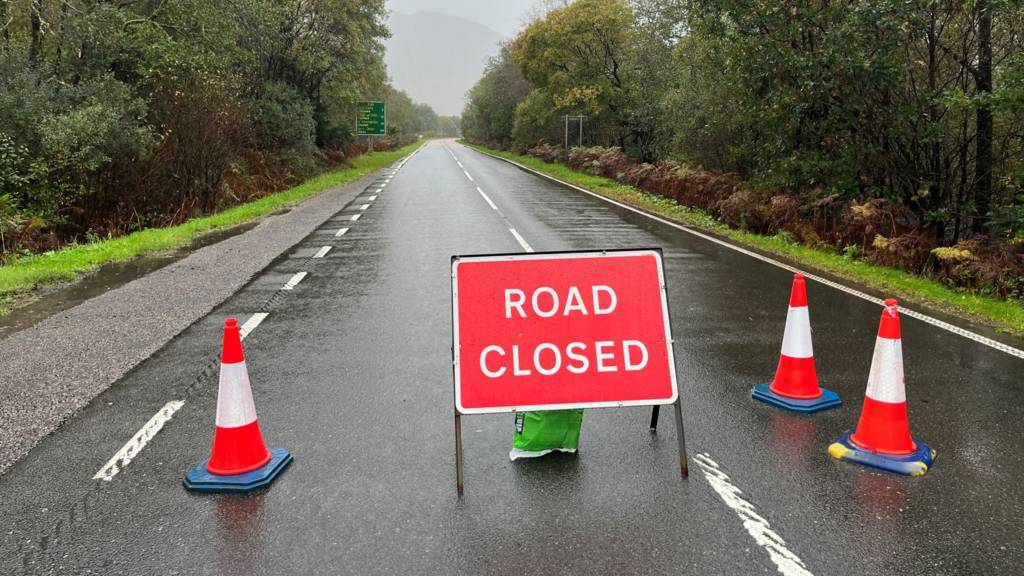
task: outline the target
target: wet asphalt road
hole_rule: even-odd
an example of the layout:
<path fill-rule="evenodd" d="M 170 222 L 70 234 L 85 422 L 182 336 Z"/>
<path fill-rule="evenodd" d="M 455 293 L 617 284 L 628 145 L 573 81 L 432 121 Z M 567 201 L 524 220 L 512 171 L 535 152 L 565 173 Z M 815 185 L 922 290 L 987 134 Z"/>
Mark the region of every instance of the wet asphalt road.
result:
<path fill-rule="evenodd" d="M 752 385 L 771 379 L 781 344 L 791 273 L 532 175 L 447 140 L 430 142 L 385 184 L 386 174 L 335 217 L 276 261 L 207 317 L 197 322 L 62 425 L 0 479 L 0 574 L 771 574 L 843 574 L 1020 574 L 1024 568 L 1024 456 L 1024 361 L 916 320 L 903 318 L 903 339 L 912 432 L 939 452 L 934 468 L 924 477 L 904 478 L 834 461 L 825 453 L 829 443 L 857 421 L 880 312 L 876 305 L 813 282 L 808 285 L 816 358 L 822 382 L 844 398 L 843 408 L 808 417 L 783 413 L 749 398 Z M 666 411 L 657 435 L 648 431 L 649 408 L 587 411 L 579 454 L 509 463 L 513 416 L 465 416 L 466 494 L 455 495 L 452 415 L 450 255 L 521 251 L 510 225 L 537 251 L 660 246 L 664 249 L 691 473 L 689 481 L 678 478 L 674 429 Z M 189 495 L 179 486 L 185 471 L 208 454 L 216 402 L 216 371 L 220 325 L 228 315 L 244 320 L 257 311 L 270 315 L 244 342 L 260 420 L 269 445 L 291 449 L 296 461 L 269 490 L 249 497 Z M 164 429 L 109 483 L 91 476 L 170 399 L 186 402 Z M 715 462 L 737 492 L 730 505 L 695 459 Z M 278 289 L 299 270 L 310 273 L 292 292 Z M 739 498 L 751 507 L 745 517 L 734 509 Z M 324 258 L 311 258 L 325 244 L 333 248 Z M 493 210 L 475 188 L 483 189 L 499 210 Z"/>

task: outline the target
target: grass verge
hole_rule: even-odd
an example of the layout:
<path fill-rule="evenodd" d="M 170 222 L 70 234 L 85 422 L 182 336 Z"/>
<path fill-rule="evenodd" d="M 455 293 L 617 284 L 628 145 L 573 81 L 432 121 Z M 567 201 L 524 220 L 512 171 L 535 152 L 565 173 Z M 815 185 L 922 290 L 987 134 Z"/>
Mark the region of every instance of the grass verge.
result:
<path fill-rule="evenodd" d="M 763 236 L 730 228 L 703 211 L 684 206 L 672 200 L 602 177 L 580 173 L 560 164 L 548 164 L 540 159 L 462 142 L 463 144 L 483 152 L 511 160 L 538 171 L 618 201 L 672 220 L 701 229 L 763 252 L 780 256 L 796 264 L 828 273 L 909 302 L 919 303 L 953 315 L 984 323 L 999 331 L 1020 337 L 1024 335 L 1024 306 L 1020 302 L 1003 300 L 951 288 L 938 282 L 897 269 L 875 265 L 862 261 L 848 258 L 833 252 L 809 247 L 778 237 Z"/>
<path fill-rule="evenodd" d="M 290 206 L 332 187 L 354 181 L 396 161 L 416 149 L 422 140 L 393 152 L 377 152 L 360 156 L 354 159 L 351 166 L 327 172 L 292 188 L 210 215 L 191 219 L 179 225 L 165 228 L 150 228 L 120 237 L 86 244 L 71 245 L 59 250 L 21 258 L 10 264 L 0 266 L 0 317 L 8 312 L 16 300 L 24 298 L 36 287 L 70 281 L 107 263 L 129 260 L 138 256 L 165 251 L 188 245 L 201 235 L 254 220 L 285 207 Z"/>

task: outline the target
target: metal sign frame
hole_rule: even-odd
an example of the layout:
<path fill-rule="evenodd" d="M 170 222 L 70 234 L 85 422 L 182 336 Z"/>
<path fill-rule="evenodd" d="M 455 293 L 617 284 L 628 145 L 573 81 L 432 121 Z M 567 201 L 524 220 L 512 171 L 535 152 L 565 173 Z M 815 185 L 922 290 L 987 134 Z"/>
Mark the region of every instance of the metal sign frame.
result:
<path fill-rule="evenodd" d="M 588 408 L 603 408 L 633 406 L 653 406 L 650 423 L 651 432 L 656 431 L 660 405 L 673 404 L 677 435 L 681 476 L 687 478 L 688 470 L 684 432 L 675 363 L 674 347 L 662 250 L 658 248 L 640 248 L 636 249 L 619 249 L 490 254 L 480 255 L 456 255 L 451 257 L 452 314 L 452 333 L 453 399 L 455 438 L 456 480 L 457 493 L 462 494 L 464 489 L 464 470 L 462 450 L 461 419 L 463 415 Z M 647 400 L 599 402 L 467 409 L 461 406 L 460 387 L 460 363 L 458 309 L 458 264 L 463 261 L 479 262 L 594 258 L 655 254 L 660 282 L 660 294 L 672 391 L 671 398 Z"/>

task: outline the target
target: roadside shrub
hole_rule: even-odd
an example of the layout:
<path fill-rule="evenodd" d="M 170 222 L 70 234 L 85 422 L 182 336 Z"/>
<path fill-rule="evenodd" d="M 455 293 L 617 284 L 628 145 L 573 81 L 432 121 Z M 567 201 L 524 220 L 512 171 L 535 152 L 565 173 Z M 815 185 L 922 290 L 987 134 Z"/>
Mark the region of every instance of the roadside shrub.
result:
<path fill-rule="evenodd" d="M 565 157 L 562 149 L 558 147 L 545 143 L 540 144 L 527 150 L 527 155 L 540 159 L 547 163 L 554 163 L 559 161 Z"/>
<path fill-rule="evenodd" d="M 720 220 L 735 228 L 761 233 L 767 230 L 770 219 L 770 207 L 755 201 L 755 195 L 751 190 L 742 189 L 735 192 L 717 204 L 716 211 Z"/>
<path fill-rule="evenodd" d="M 152 123 L 159 130 L 152 152 L 143 157 L 122 156 L 101 178 L 89 200 L 78 205 L 84 212 L 78 220 L 81 234 L 90 229 L 102 236 L 115 235 L 149 226 L 163 226 L 179 223 L 192 216 L 207 213 L 224 204 L 236 202 L 240 197 L 225 185 L 225 178 L 231 172 L 246 171 L 248 167 L 239 164 L 245 150 L 251 147 L 254 141 L 253 131 L 243 106 L 223 87 L 208 81 L 191 80 L 182 85 L 168 86 L 158 91 L 151 102 Z"/>
<path fill-rule="evenodd" d="M 954 247 L 934 249 L 931 254 L 929 275 L 949 285 L 963 287 L 993 294 L 1001 297 L 1021 299 L 1024 295 L 1024 255 L 1018 247 L 999 242 L 995 242 L 984 236 L 977 236 L 970 239 L 959 242 Z"/>
<path fill-rule="evenodd" d="M 926 228 L 909 208 L 884 198 L 845 199 L 838 193 L 823 194 L 820 189 L 793 193 L 750 186 L 737 175 L 695 169 L 668 161 L 654 163 L 633 163 L 617 148 L 572 148 L 565 163 L 571 168 L 588 174 L 604 176 L 704 211 L 731 227 L 776 237 L 786 242 L 834 249 L 853 261 L 861 259 L 935 278 L 952 286 L 962 287 L 1011 298 L 1020 298 L 1024 291 L 1024 241 L 999 243 L 980 236 L 950 248 L 939 248 L 934 232 Z M 548 150 L 537 147 L 530 154 L 542 158 Z"/>
<path fill-rule="evenodd" d="M 151 132 L 145 125 L 145 103 L 133 95 L 129 87 L 108 74 L 85 79 L 75 83 L 58 83 L 48 65 L 31 62 L 24 50 L 3 47 L 0 51 L 0 192 L 10 193 L 23 209 L 47 220 L 61 220 L 66 207 L 79 201 L 102 176 L 100 172 L 109 166 L 114 158 L 135 157 L 144 154 L 152 142 Z"/>
<path fill-rule="evenodd" d="M 924 272 L 924 267 L 936 245 L 933 237 L 927 234 L 918 232 L 910 232 L 891 238 L 887 238 L 878 233 L 871 242 L 872 250 L 868 253 L 867 260 L 873 263 L 911 271 L 918 273 Z"/>
<path fill-rule="evenodd" d="M 322 166 L 324 159 L 315 142 L 315 133 L 316 125 L 313 106 L 307 97 L 294 88 L 282 82 L 271 82 L 262 86 L 262 93 L 252 104 L 252 122 L 257 148 L 277 153 L 293 171 L 294 179 L 304 178 L 316 172 Z"/>

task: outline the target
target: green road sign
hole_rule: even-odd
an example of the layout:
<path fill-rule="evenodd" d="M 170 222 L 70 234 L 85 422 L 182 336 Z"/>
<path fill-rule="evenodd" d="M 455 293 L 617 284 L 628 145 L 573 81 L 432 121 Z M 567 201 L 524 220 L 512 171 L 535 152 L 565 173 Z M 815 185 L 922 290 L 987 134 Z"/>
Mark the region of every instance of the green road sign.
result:
<path fill-rule="evenodd" d="M 379 101 L 359 101 L 357 109 L 357 134 L 361 136 L 382 136 L 386 134 L 386 111 L 385 102 Z"/>

